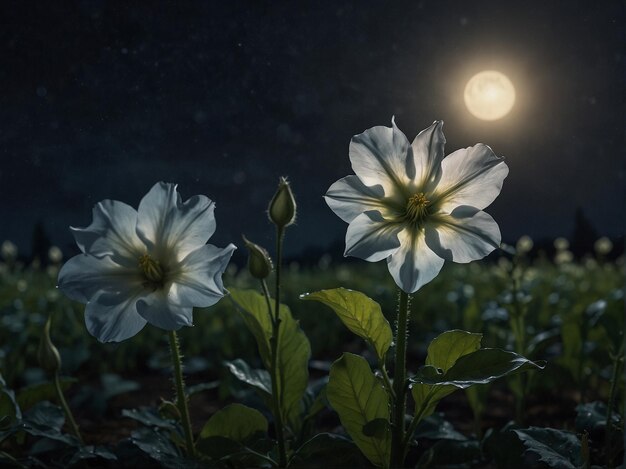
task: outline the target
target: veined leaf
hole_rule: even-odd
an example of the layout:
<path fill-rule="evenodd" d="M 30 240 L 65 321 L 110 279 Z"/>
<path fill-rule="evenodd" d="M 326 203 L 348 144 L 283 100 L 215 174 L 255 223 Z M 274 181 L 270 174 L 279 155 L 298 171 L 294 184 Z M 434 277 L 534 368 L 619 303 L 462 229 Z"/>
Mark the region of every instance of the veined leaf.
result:
<path fill-rule="evenodd" d="M 430 365 L 441 369 L 445 372 L 449 370 L 457 361 L 461 357 L 480 349 L 482 334 L 469 332 L 460 330 L 452 330 L 443 333 L 431 341 L 428 350 L 426 361 L 426 365 Z"/>
<path fill-rule="evenodd" d="M 426 360 L 426 365 L 440 369 L 444 372 L 448 371 L 457 361 L 461 357 L 480 349 L 482 334 L 472 333 L 460 330 L 451 330 L 443 333 L 431 341 L 428 348 L 428 352 Z M 433 413 L 439 401 L 456 390 L 455 386 L 437 386 L 433 388 L 430 384 L 426 384 L 417 383 L 412 386 L 411 390 L 415 403 L 416 409 L 416 413 L 421 411 L 421 418 L 425 418 Z"/>
<path fill-rule="evenodd" d="M 548 428 L 543 428 L 531 427 L 527 429 L 513 430 L 526 448 L 527 452 L 533 453 L 539 457 L 539 461 L 546 463 L 550 467 L 560 469 L 575 469 L 582 466 L 581 444 L 575 433 Z"/>
<path fill-rule="evenodd" d="M 293 428 L 298 425 L 301 410 L 300 402 L 308 384 L 308 363 L 311 353 L 310 344 L 306 336 L 299 326 L 299 322 L 293 318 L 289 309 L 286 305 L 280 305 L 279 312 L 280 324 L 278 342 L 278 388 L 282 414 Z M 246 323 L 256 339 L 261 357 L 266 369 L 270 369 L 271 362 L 270 349 L 270 341 L 272 337 L 272 323 L 265 296 L 253 290 L 240 290 L 232 289 L 231 297 L 237 306 Z M 272 299 L 271 306 L 275 305 Z"/>
<path fill-rule="evenodd" d="M 266 419 L 258 410 L 239 404 L 234 403 L 225 407 L 212 416 L 204 426 L 200 434 L 200 438 L 207 438 L 217 436 L 224 437 L 237 442 L 243 442 L 251 436 L 257 433 L 267 433 L 268 423 Z"/>
<path fill-rule="evenodd" d="M 313 300 L 321 302 L 332 308 L 340 319 L 349 330 L 365 340 L 373 347 L 379 360 L 383 360 L 392 342 L 393 336 L 389 323 L 383 314 L 379 304 L 360 292 L 342 288 L 326 290 L 305 294 L 299 297 L 304 300 Z"/>
<path fill-rule="evenodd" d="M 486 384 L 504 376 L 523 371 L 544 369 L 544 364 L 539 362 L 533 362 L 518 354 L 504 350 L 487 348 L 477 350 L 467 355 L 461 356 L 451 368 L 444 372 L 430 365 L 423 366 L 411 380 L 417 383 L 436 385 L 449 385 L 463 389 L 475 384 Z"/>
<path fill-rule="evenodd" d="M 329 382 L 327 386 L 327 397 L 331 405 L 338 414 L 342 424 L 355 443 L 367 458 L 377 466 L 388 467 L 389 463 L 391 443 L 391 436 L 388 428 L 375 436 L 366 436 L 363 430 L 368 423 L 378 419 L 390 421 L 388 396 L 382 385 L 372 372 L 367 361 L 360 356 L 348 353 L 344 353 L 342 357 L 333 363 L 330 371 Z"/>
<path fill-rule="evenodd" d="M 271 395 L 271 389 L 272 387 L 270 375 L 266 370 L 249 368 L 251 367 L 242 359 L 237 359 L 232 361 L 224 361 L 224 363 L 228 368 L 232 375 L 241 381 L 254 387 L 261 391 L 263 394 Z"/>

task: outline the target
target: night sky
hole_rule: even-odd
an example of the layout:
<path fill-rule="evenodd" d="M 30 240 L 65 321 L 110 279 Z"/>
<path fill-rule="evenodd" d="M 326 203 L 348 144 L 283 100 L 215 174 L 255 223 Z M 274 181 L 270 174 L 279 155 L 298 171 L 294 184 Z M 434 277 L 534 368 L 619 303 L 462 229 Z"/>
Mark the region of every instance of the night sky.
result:
<path fill-rule="evenodd" d="M 536 238 L 572 234 L 575 209 L 580 206 L 600 234 L 619 235 L 624 228 L 624 8 L 621 2 L 528 1 L 312 2 L 115 2 L 90 0 L 70 2 L 1 2 L 0 7 L 0 239 L 10 239 L 28 253 L 34 224 L 41 220 L 51 240 L 68 252 L 73 241 L 67 227 L 89 225 L 92 205 L 108 197 L 136 206 L 155 181 L 177 182 L 183 198 L 202 193 L 216 201 L 217 232 L 211 242 L 222 247 L 230 241 L 241 246 L 240 235 L 270 246 L 273 232 L 264 212 L 281 175 L 290 177 L 299 205 L 299 221 L 287 236 L 288 254 L 310 246 L 322 248 L 344 238 L 346 225 L 327 208 L 322 196 L 333 181 L 352 173 L 348 157 L 349 138 L 375 125 L 390 125 L 392 115 L 410 140 L 435 119 L 445 120 L 446 153 L 483 141 L 507 159 L 510 171 L 501 195 L 487 210 L 498 222 L 506 242 L 528 233 Z M 509 116 L 494 122 L 478 121 L 464 107 L 462 92 L 469 77 L 484 69 L 498 69 L 510 77 L 517 90 L 517 104 Z"/>

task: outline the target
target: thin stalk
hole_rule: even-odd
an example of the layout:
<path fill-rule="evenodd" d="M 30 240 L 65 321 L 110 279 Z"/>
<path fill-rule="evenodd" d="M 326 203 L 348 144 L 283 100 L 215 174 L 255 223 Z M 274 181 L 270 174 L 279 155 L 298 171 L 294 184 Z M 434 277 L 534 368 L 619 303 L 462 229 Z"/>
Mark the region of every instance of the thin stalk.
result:
<path fill-rule="evenodd" d="M 271 350 L 271 359 L 270 374 L 272 385 L 272 398 L 274 418 L 274 424 L 276 436 L 278 441 L 279 455 L 279 467 L 286 467 L 287 461 L 283 422 L 281 409 L 280 390 L 278 379 L 278 365 L 277 361 L 278 357 L 277 349 L 280 320 L 278 314 L 278 308 L 273 315 L 272 312 L 269 290 L 264 279 L 261 282 L 268 309 L 268 313 L 272 321 L 273 332 L 270 340 Z M 280 264 L 277 264 L 277 272 Z"/>
<path fill-rule="evenodd" d="M 61 385 L 58 371 L 55 371 L 53 379 L 56 392 L 59 401 L 64 411 L 67 420 L 72 430 L 72 431 L 79 441 L 81 445 L 84 445 L 84 441 L 75 420 L 70 408 L 64 396 Z"/>
<path fill-rule="evenodd" d="M 393 409 L 393 407 L 395 399 L 395 393 L 384 362 L 383 362 L 379 364 L 379 365 L 385 386 L 391 398 L 391 405 Z"/>
<path fill-rule="evenodd" d="M 185 389 L 185 385 L 182 370 L 182 365 L 180 349 L 178 337 L 175 330 L 169 331 L 169 339 L 173 365 L 174 369 L 174 379 L 176 388 L 177 406 L 181 415 L 182 424 L 185 436 L 186 446 L 188 456 L 195 458 L 196 452 L 189 413 L 188 404 Z"/>
<path fill-rule="evenodd" d="M 277 351 L 280 322 L 280 298 L 281 280 L 282 248 L 284 236 L 284 228 L 277 226 L 276 245 L 275 289 L 275 304 L 273 325 L 272 358 L 272 366 L 274 378 L 272 381 L 277 385 L 273 384 L 274 392 L 279 403 L 282 402 L 281 390 L 278 386 L 277 378 L 279 373 L 277 361 Z M 274 417 L 278 419 L 277 424 L 278 430 L 277 434 L 279 449 L 279 467 L 286 467 L 287 463 L 287 458 L 282 415 L 279 407 L 276 416 Z"/>
<path fill-rule="evenodd" d="M 405 423 L 404 421 L 406 412 L 406 358 L 408 327 L 410 314 L 409 307 L 409 295 L 405 292 L 401 290 L 399 294 L 399 301 L 396 331 L 395 363 L 393 389 L 395 394 L 394 416 L 393 420 L 392 439 L 391 467 L 402 467 L 404 463 Z"/>
<path fill-rule="evenodd" d="M 612 420 L 613 409 L 615 405 L 616 396 L 618 387 L 618 383 L 620 371 L 620 366 L 624 357 L 622 357 L 623 345 L 620 350 L 616 355 L 612 355 L 613 363 L 613 371 L 611 381 L 611 385 L 607 411 L 606 424 L 605 430 L 606 440 L 605 442 L 607 459 L 607 466 L 612 469 L 613 465 L 613 459 L 611 454 L 612 448 L 612 429 L 613 425 Z"/>

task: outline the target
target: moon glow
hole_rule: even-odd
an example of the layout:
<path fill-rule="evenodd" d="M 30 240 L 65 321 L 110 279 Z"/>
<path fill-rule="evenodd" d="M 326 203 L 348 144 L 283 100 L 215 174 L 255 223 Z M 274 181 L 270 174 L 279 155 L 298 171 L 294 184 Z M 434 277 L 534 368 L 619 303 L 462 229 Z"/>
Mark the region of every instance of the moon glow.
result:
<path fill-rule="evenodd" d="M 468 82 L 464 91 L 464 100 L 467 107 L 471 114 L 482 120 L 491 121 L 503 118 L 512 110 L 516 97 L 515 89 L 508 77 L 500 72 L 492 70 L 480 72 L 472 77 Z"/>

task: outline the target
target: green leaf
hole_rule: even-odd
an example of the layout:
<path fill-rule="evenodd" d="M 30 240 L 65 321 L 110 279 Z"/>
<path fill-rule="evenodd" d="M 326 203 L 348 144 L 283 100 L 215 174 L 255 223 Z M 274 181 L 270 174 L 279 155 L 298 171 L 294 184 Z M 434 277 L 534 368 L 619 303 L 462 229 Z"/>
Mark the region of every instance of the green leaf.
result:
<path fill-rule="evenodd" d="M 0 384 L 0 416 L 8 416 L 9 420 L 2 425 L 7 427 L 9 424 L 13 424 L 20 420 L 22 417 L 21 409 L 16 400 L 14 391 L 4 387 L 4 383 L 3 380 Z"/>
<path fill-rule="evenodd" d="M 17 392 L 17 402 L 22 410 L 26 410 L 30 408 L 38 402 L 46 400 L 53 400 L 57 398 L 56 389 L 53 382 L 43 382 L 24 387 Z M 62 378 L 60 381 L 62 390 L 64 391 L 68 389 L 71 385 L 77 381 L 75 378 Z"/>
<path fill-rule="evenodd" d="M 454 365 L 446 372 L 442 372 L 433 366 L 427 365 L 421 368 L 411 381 L 424 384 L 439 385 L 449 385 L 463 389 L 475 384 L 486 384 L 504 376 L 519 372 L 544 369 L 545 364 L 538 362 L 533 362 L 515 353 L 498 349 L 484 348 L 460 357 Z"/>
<path fill-rule="evenodd" d="M 428 350 L 426 361 L 426 365 L 430 365 L 441 369 L 445 372 L 449 370 L 457 361 L 461 357 L 480 349 L 482 334 L 469 332 L 460 330 L 452 330 L 443 333 L 431 341 Z"/>
<path fill-rule="evenodd" d="M 388 396 L 382 385 L 372 372 L 366 360 L 356 354 L 344 353 L 340 359 L 334 362 L 331 367 L 327 389 L 327 397 L 331 405 L 338 414 L 342 424 L 355 443 L 367 458 L 376 466 L 388 467 L 389 463 L 391 442 L 391 436 L 388 430 L 379 436 L 372 437 L 364 435 L 363 428 L 369 422 L 378 419 L 385 419 L 389 426 L 389 405 Z"/>
<path fill-rule="evenodd" d="M 300 416 L 301 410 L 300 403 L 308 383 L 308 364 L 311 353 L 310 343 L 304 333 L 286 305 L 280 305 L 279 312 L 280 323 L 278 343 L 278 388 L 282 414 L 293 428 L 300 424 Z M 263 295 L 253 290 L 240 290 L 232 289 L 231 297 L 237 306 L 246 323 L 256 339 L 261 357 L 265 367 L 269 370 L 271 365 L 270 348 L 270 342 L 272 335 L 272 325 L 265 298 Z"/>
<path fill-rule="evenodd" d="M 72 466 L 80 461 L 88 459 L 101 459 L 111 461 L 117 460 L 117 456 L 105 447 L 103 446 L 81 446 L 78 450 L 72 457 L 67 466 Z M 85 467 L 89 467 L 89 465 L 85 465 Z"/>
<path fill-rule="evenodd" d="M 142 427 L 131 432 L 131 442 L 152 458 L 164 464 L 177 459 L 182 459 L 176 447 L 168 437 L 160 431 L 153 428 Z"/>
<path fill-rule="evenodd" d="M 472 333 L 460 330 L 452 330 L 443 333 L 431 341 L 428 348 L 428 352 L 426 360 L 426 365 L 440 369 L 444 372 L 448 371 L 457 361 L 461 357 L 480 349 L 482 334 Z M 435 388 L 427 384 L 416 383 L 412 386 L 411 390 L 415 403 L 416 409 L 416 413 L 421 411 L 421 418 L 427 417 L 433 413 L 439 401 L 456 390 L 455 386 L 438 386 Z"/>
<path fill-rule="evenodd" d="M 367 463 L 356 445 L 348 439 L 339 435 L 328 433 L 321 433 L 316 435 L 304 443 L 301 447 L 297 449 L 289 463 L 289 467 L 301 469 L 309 469 L 327 467 L 333 468 L 348 467 L 366 467 Z"/>
<path fill-rule="evenodd" d="M 243 405 L 234 403 L 225 407 L 213 415 L 204 426 L 200 434 L 200 438 L 207 438 L 215 436 L 219 436 L 227 438 L 237 442 L 243 442 L 256 433 L 267 433 L 268 427 L 268 423 L 266 419 L 259 411 Z"/>
<path fill-rule="evenodd" d="M 172 420 L 168 420 L 161 417 L 158 412 L 151 408 L 147 407 L 141 407 L 138 409 L 122 409 L 122 416 L 138 421 L 148 427 L 155 427 L 173 430 L 175 428 L 175 424 Z"/>
<path fill-rule="evenodd" d="M 581 448 L 581 444 L 575 433 L 548 428 L 531 427 L 527 429 L 517 430 L 513 430 L 526 448 L 526 452 L 532 453 L 539 457 L 539 461 L 543 462 L 550 467 L 558 469 L 575 469 L 582 465 Z"/>
<path fill-rule="evenodd" d="M 329 290 L 322 290 L 317 292 L 305 294 L 299 297 L 304 300 L 313 300 L 321 302 L 332 308 L 347 328 L 352 332 L 365 340 L 373 347 L 376 352 L 378 359 L 382 362 L 392 342 L 393 336 L 389 323 L 383 314 L 379 304 L 360 292 L 341 288 Z"/>
<path fill-rule="evenodd" d="M 369 437 L 384 438 L 385 434 L 390 430 L 390 425 L 388 420 L 384 418 L 377 418 L 370 421 L 365 424 L 362 429 L 364 435 Z"/>
<path fill-rule="evenodd" d="M 267 371 L 259 369 L 252 369 L 243 359 L 238 359 L 231 361 L 223 361 L 224 365 L 227 366 L 232 375 L 241 381 L 256 388 L 265 394 L 271 395 L 271 388 L 272 388 L 270 375 Z"/>

